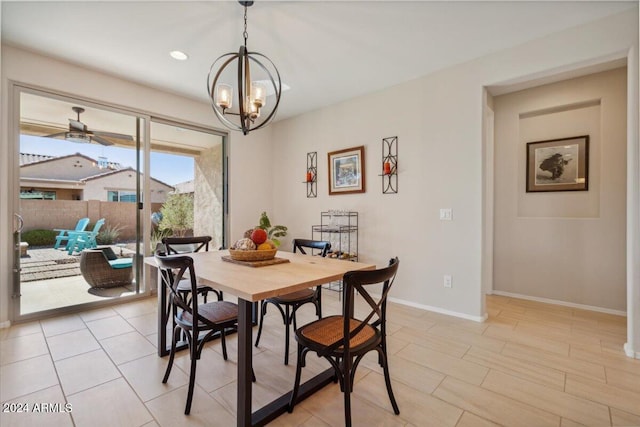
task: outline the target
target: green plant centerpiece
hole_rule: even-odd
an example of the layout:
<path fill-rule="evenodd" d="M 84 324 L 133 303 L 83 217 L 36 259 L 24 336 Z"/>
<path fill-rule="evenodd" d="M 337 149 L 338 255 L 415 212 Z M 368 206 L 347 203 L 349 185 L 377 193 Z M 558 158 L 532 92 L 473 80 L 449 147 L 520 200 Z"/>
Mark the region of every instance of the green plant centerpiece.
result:
<path fill-rule="evenodd" d="M 279 239 L 277 239 L 287 235 L 288 227 L 281 225 L 272 225 L 270 220 L 266 212 L 262 212 L 260 217 L 259 224 L 257 227 L 267 232 L 267 238 L 273 242 L 276 247 L 279 247 L 281 243 Z"/>

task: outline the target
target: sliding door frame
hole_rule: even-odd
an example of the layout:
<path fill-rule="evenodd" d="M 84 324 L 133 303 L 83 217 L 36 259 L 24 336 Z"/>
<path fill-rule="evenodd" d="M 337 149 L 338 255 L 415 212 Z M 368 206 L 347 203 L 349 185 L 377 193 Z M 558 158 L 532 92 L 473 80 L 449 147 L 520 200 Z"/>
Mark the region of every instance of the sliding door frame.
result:
<path fill-rule="evenodd" d="M 138 252 L 142 248 L 142 255 L 147 256 L 151 254 L 150 245 L 150 233 L 145 232 L 150 229 L 151 223 L 150 217 L 151 213 L 150 203 L 143 202 L 150 199 L 150 174 L 146 173 L 150 167 L 151 137 L 151 121 L 178 126 L 221 136 L 223 147 L 223 244 L 225 248 L 228 237 L 228 186 L 227 153 L 228 133 L 218 129 L 150 113 L 126 107 L 25 83 L 8 80 L 9 96 L 9 124 L 8 154 L 12 160 L 9 164 L 11 180 L 9 191 L 9 201 L 6 213 L 11 216 L 19 212 L 20 174 L 19 160 L 20 144 L 20 98 L 23 93 L 32 94 L 66 102 L 73 102 L 90 107 L 133 117 L 136 121 L 137 196 L 139 202 L 142 196 L 143 203 L 138 203 L 136 219 L 136 232 L 138 236 Z M 64 314 L 79 312 L 101 307 L 119 304 L 133 300 L 147 297 L 152 294 L 150 278 L 145 277 L 142 257 L 137 257 L 136 280 L 136 295 L 69 306 L 21 315 L 20 310 L 19 282 L 14 279 L 7 289 L 9 300 L 9 319 L 11 323 L 17 323 Z M 8 254 L 11 258 L 10 266 L 14 264 L 16 255 L 13 246 L 7 243 Z M 143 293 L 139 292 L 143 279 L 146 285 Z M 141 183 L 141 165 L 144 165 L 144 175 Z M 13 235 L 12 229 L 8 235 Z"/>

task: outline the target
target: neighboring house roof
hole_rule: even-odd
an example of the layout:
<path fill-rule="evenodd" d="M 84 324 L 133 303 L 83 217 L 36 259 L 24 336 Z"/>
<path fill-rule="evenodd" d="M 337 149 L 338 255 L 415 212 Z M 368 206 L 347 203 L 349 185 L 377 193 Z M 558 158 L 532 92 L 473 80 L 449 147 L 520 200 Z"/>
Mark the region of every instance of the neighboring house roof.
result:
<path fill-rule="evenodd" d="M 62 156 L 53 156 L 34 154 L 20 153 L 20 166 L 30 166 L 36 164 L 40 164 L 44 162 L 49 162 L 74 157 L 80 157 L 97 164 L 99 162 L 92 158 L 82 154 L 78 153 Z M 107 162 L 106 168 L 114 170 L 115 169 L 122 169 L 122 164 L 115 162 Z"/>
<path fill-rule="evenodd" d="M 195 188 L 194 184 L 194 180 L 190 180 L 183 182 L 179 183 L 174 186 L 176 194 L 177 193 L 194 193 Z"/>
<path fill-rule="evenodd" d="M 70 180 L 47 178 L 22 176 L 20 180 L 34 180 L 52 182 L 74 182 L 83 184 L 89 181 L 124 172 L 136 172 L 132 167 L 123 168 L 122 164 L 115 162 L 107 162 L 106 168 L 100 169 L 100 172 L 93 175 L 75 180 Z M 98 165 L 98 161 L 81 153 L 77 153 L 58 157 L 54 156 L 24 153 L 20 153 L 20 167 L 26 167 L 47 162 L 54 162 L 58 160 L 76 157 L 81 157 Z M 150 179 L 166 187 L 171 190 L 174 190 L 174 187 L 150 176 Z"/>
<path fill-rule="evenodd" d="M 85 182 L 97 179 L 105 178 L 104 177 L 113 175 L 126 172 L 136 172 L 132 167 L 127 167 L 127 168 L 109 171 L 81 179 L 80 178 L 79 182 Z M 175 188 L 174 187 L 159 180 L 152 177 L 149 178 L 154 181 L 171 189 Z"/>
<path fill-rule="evenodd" d="M 24 153 L 20 153 L 19 164 L 20 166 L 24 166 L 28 164 L 34 163 L 38 163 L 47 160 L 49 160 L 56 157 L 52 156 L 36 154 Z"/>

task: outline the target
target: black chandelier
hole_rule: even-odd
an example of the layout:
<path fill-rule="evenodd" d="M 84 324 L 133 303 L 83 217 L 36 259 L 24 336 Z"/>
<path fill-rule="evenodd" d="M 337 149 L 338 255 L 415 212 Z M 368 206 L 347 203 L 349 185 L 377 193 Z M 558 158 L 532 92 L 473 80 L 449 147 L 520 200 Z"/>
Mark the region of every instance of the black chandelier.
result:
<path fill-rule="evenodd" d="M 230 129 L 240 131 L 245 135 L 252 131 L 266 126 L 275 116 L 281 98 L 281 81 L 279 72 L 271 60 L 267 57 L 257 52 L 250 52 L 247 48 L 247 7 L 252 5 L 254 1 L 238 1 L 244 8 L 244 45 L 240 46 L 239 51 L 225 54 L 217 58 L 211 66 L 207 80 L 208 91 L 214 112 L 223 124 Z M 222 79 L 234 80 L 233 72 L 225 72 L 233 62 L 237 60 L 237 75 L 234 83 L 230 83 Z M 276 95 L 272 107 L 267 108 L 267 99 L 268 95 Z M 252 80 L 252 69 L 253 65 L 254 77 L 259 75 L 260 79 Z M 237 105 L 234 105 L 234 93 L 238 94 L 236 100 Z M 232 117 L 237 119 L 231 122 Z"/>

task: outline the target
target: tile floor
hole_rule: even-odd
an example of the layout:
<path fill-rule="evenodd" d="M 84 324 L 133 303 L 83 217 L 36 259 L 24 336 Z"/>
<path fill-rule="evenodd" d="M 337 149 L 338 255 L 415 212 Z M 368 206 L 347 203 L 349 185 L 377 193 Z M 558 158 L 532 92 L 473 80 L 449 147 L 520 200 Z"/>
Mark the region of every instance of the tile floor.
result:
<path fill-rule="evenodd" d="M 625 318 L 533 302 L 493 296 L 488 297 L 489 320 L 483 324 L 394 304 L 389 305 L 389 352 L 394 391 L 402 413 L 397 417 L 392 411 L 375 355 L 368 355 L 358 370 L 352 403 L 353 423 L 357 426 L 582 426 L 640 426 L 640 360 L 627 359 L 622 352 L 626 326 Z M 156 356 L 156 300 L 151 298 L 122 305 L 0 329 L 0 397 L 3 409 L 16 411 L 28 405 L 29 412 L 0 412 L 1 426 L 231 426 L 235 424 L 236 336 L 229 336 L 230 361 L 223 362 L 219 341 L 208 343 L 198 364 L 197 381 L 191 415 L 184 416 L 189 360 L 184 351 L 178 356 L 168 384 L 160 383 L 167 361 Z M 262 406 L 291 388 L 295 366 L 283 366 L 284 328 L 277 312 L 269 311 L 260 348 L 254 348 L 254 365 L 258 382 L 254 385 L 253 406 Z M 343 426 L 343 401 L 337 385 L 330 385 L 273 422 L 275 426 Z M 329 365 L 323 360 L 310 355 L 304 376 L 313 375 Z M 340 305 L 333 292 L 325 292 L 324 313 L 338 312 Z M 312 306 L 301 309 L 300 322 L 313 319 Z"/>

